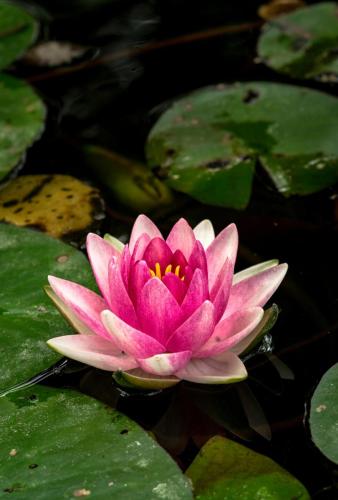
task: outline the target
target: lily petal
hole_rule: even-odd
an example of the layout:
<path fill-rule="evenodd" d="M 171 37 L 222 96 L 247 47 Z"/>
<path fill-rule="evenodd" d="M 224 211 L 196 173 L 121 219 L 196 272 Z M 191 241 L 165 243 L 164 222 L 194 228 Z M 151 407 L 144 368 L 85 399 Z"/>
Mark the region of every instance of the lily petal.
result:
<path fill-rule="evenodd" d="M 155 375 L 164 376 L 168 376 L 172 375 L 176 372 L 184 367 L 188 362 L 191 356 L 191 351 L 183 351 L 181 352 L 158 354 L 154 356 L 144 359 L 139 359 L 137 360 L 141 368 L 148 373 Z"/>
<path fill-rule="evenodd" d="M 120 373 L 126 381 L 136 387 L 143 389 L 151 389 L 155 390 L 167 388 L 175 385 L 180 382 L 180 379 L 171 376 L 167 377 L 159 376 L 155 376 L 148 373 L 139 368 L 138 368 Z"/>
<path fill-rule="evenodd" d="M 215 323 L 214 320 L 214 309 L 213 304 L 209 301 L 205 301 L 182 325 L 178 327 L 176 331 L 172 334 L 167 343 L 167 350 L 174 352 L 188 350 L 194 352 L 207 342 L 213 331 Z"/>
<path fill-rule="evenodd" d="M 218 235 L 206 250 L 209 279 L 209 290 L 212 290 L 218 276 L 221 271 L 225 261 L 229 259 L 233 264 L 236 260 L 238 245 L 238 233 L 235 224 L 230 224 L 222 231 Z"/>
<path fill-rule="evenodd" d="M 153 354 L 163 353 L 165 350 L 164 346 L 159 343 L 156 339 L 134 328 L 125 322 L 109 310 L 102 311 L 101 318 L 103 323 L 110 334 L 114 342 L 118 346 L 120 350 L 125 352 L 129 355 L 135 357 L 147 357 L 155 355 Z"/>
<path fill-rule="evenodd" d="M 129 279 L 129 295 L 134 304 L 136 303 L 137 297 L 140 292 L 145 284 L 151 277 L 148 265 L 144 260 L 140 260 L 131 267 Z"/>
<path fill-rule="evenodd" d="M 187 291 L 183 301 L 181 305 L 182 315 L 185 318 L 189 317 L 204 301 L 209 299 L 208 286 L 207 279 L 200 269 L 196 269 L 194 272 Z"/>
<path fill-rule="evenodd" d="M 215 238 L 215 234 L 213 226 L 210 220 L 206 219 L 200 222 L 193 230 L 196 240 L 199 240 L 202 244 L 205 249 L 209 248 L 208 247 L 212 242 Z"/>
<path fill-rule="evenodd" d="M 181 321 L 181 311 L 179 305 L 164 283 L 158 278 L 151 278 L 144 286 L 138 296 L 137 304 L 136 308 L 141 330 L 147 333 L 164 345 L 167 339 L 178 326 Z"/>
<path fill-rule="evenodd" d="M 202 242 L 196 241 L 194 245 L 188 262 L 188 266 L 192 269 L 194 270 L 194 269 L 198 268 L 202 270 L 203 274 L 208 275 L 208 271 L 207 262 L 205 251 L 201 243 Z"/>
<path fill-rule="evenodd" d="M 48 277 L 50 285 L 55 293 L 77 316 L 85 324 L 94 332 L 103 337 L 108 338 L 109 336 L 101 323 L 100 314 L 104 309 L 107 309 L 107 303 L 96 293 L 84 287 L 73 282 L 52 276 Z"/>
<path fill-rule="evenodd" d="M 123 354 L 116 350 L 115 346 L 111 342 L 96 335 L 84 335 L 79 334 L 75 335 L 69 335 L 53 338 L 46 343 L 57 352 L 69 358 L 106 371 L 127 370 L 137 367 L 138 363 L 132 358 Z"/>
<path fill-rule="evenodd" d="M 247 372 L 243 363 L 236 355 L 230 352 L 226 352 L 221 358 L 193 359 L 190 361 L 186 367 L 176 372 L 175 376 L 184 380 L 204 384 L 225 384 L 237 382 L 247 378 Z"/>
<path fill-rule="evenodd" d="M 184 257 L 188 260 L 190 256 L 196 240 L 195 236 L 192 229 L 188 223 L 185 219 L 181 218 L 173 227 L 170 232 L 166 240 L 167 243 L 172 252 L 179 250 L 183 253 Z"/>
<path fill-rule="evenodd" d="M 224 314 L 223 318 L 227 317 L 237 311 L 241 309 L 255 306 L 259 306 L 263 307 L 276 290 L 285 276 L 288 267 L 287 264 L 282 264 L 269 268 L 256 275 L 254 275 L 241 281 L 232 287 L 227 307 Z"/>
<path fill-rule="evenodd" d="M 104 236 L 104 240 L 113 246 L 117 252 L 122 253 L 123 250 L 125 245 L 124 244 L 123 242 L 122 242 L 117 238 L 107 233 Z"/>
<path fill-rule="evenodd" d="M 155 264 L 159 262 L 162 272 L 171 262 L 173 255 L 168 245 L 163 239 L 159 238 L 153 238 L 147 246 L 143 254 L 142 259 L 146 261 L 149 267 L 153 270 L 155 270 Z"/>
<path fill-rule="evenodd" d="M 223 315 L 227 305 L 229 298 L 232 285 L 233 275 L 233 266 L 232 262 L 227 258 L 218 277 L 216 280 L 213 288 L 211 291 L 210 296 L 215 308 L 215 319 L 217 323 Z"/>
<path fill-rule="evenodd" d="M 209 339 L 195 356 L 198 357 L 211 357 L 215 355 L 229 350 L 252 332 L 262 319 L 264 312 L 263 308 L 256 307 L 236 312 L 233 315 L 223 320 L 217 324 L 212 335 Z"/>
<path fill-rule="evenodd" d="M 104 298 L 109 302 L 108 265 L 110 261 L 114 256 L 118 260 L 121 255 L 114 247 L 102 238 L 95 234 L 89 232 L 86 242 L 86 247 L 89 260 L 98 286 Z"/>
<path fill-rule="evenodd" d="M 235 274 L 233 278 L 233 285 L 234 285 L 245 279 L 250 278 L 248 277 L 254 276 L 265 270 L 278 265 L 279 263 L 278 259 L 274 259 L 272 260 L 266 261 L 252 266 L 241 271 Z"/>
<path fill-rule="evenodd" d="M 163 275 L 162 281 L 170 291 L 176 300 L 179 304 L 181 303 L 186 293 L 187 289 L 187 287 L 184 281 L 182 281 L 179 277 L 172 273 L 167 273 L 164 277 Z"/>
<path fill-rule="evenodd" d="M 131 233 L 129 245 L 130 251 L 132 254 L 136 242 L 142 234 L 148 234 L 151 239 L 156 237 L 163 238 L 161 233 L 155 224 L 146 216 L 142 214 L 138 216 L 133 226 Z"/>
<path fill-rule="evenodd" d="M 134 307 L 129 296 L 127 292 L 121 275 L 120 268 L 115 259 L 110 262 L 108 273 L 109 278 L 110 296 L 110 303 L 109 301 L 110 308 L 115 314 L 128 323 L 132 326 L 138 328 L 138 321 Z"/>

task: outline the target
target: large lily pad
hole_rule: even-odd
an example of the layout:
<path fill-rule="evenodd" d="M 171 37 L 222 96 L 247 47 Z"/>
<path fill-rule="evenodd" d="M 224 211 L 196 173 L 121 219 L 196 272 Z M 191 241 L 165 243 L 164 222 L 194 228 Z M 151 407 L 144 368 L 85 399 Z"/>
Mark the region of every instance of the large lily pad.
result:
<path fill-rule="evenodd" d="M 0 295 L 0 355 L 1 375 L 0 390 L 22 381 L 47 367 L 57 360 L 58 356 L 46 346 L 46 340 L 52 337 L 64 334 L 71 331 L 69 327 L 44 292 L 43 288 L 47 281 L 47 275 L 51 274 L 73 280 L 90 287 L 94 287 L 94 282 L 88 262 L 84 255 L 72 247 L 50 237 L 38 232 L 5 224 L 0 224 L 0 280 L 1 284 Z"/>
<path fill-rule="evenodd" d="M 156 123 L 148 138 L 147 153 L 150 166 L 159 170 L 170 186 L 207 203 L 238 208 L 245 207 L 249 200 L 254 166 L 258 159 L 279 191 L 285 195 L 313 193 L 338 181 L 338 143 L 336 139 L 338 126 L 338 99 L 320 92 L 300 87 L 264 82 L 251 82 L 217 86 L 199 90 L 175 103 Z"/>
<path fill-rule="evenodd" d="M 38 23 L 26 12 L 18 7 L 2 1 L 0 3 L 0 70 L 6 67 L 23 54 L 26 50 L 36 39 L 38 32 Z"/>
<path fill-rule="evenodd" d="M 0 221 L 13 223 L 19 226 L 28 226 L 35 227 L 55 237 L 73 237 L 89 231 L 100 219 L 104 218 L 103 203 L 98 190 L 73 177 L 66 175 L 27 175 L 16 178 L 0 191 Z"/>
<path fill-rule="evenodd" d="M 43 129 L 45 116 L 45 108 L 43 103 L 30 86 L 24 82 L 4 74 L 0 75 L 0 181 L 18 164 L 27 148 L 41 135 Z"/>
<path fill-rule="evenodd" d="M 191 490 L 188 482 L 172 459 L 138 426 L 126 417 L 117 412 L 86 396 L 70 391 L 60 391 L 36 386 L 28 391 L 0 400 L 0 423 L 1 427 L 0 446 L 1 451 L 0 472 L 0 497 L 7 498 L 9 493 L 13 493 L 16 499 L 26 499 L 31 498 L 42 500 L 83 497 L 106 500 L 111 498 L 126 499 L 183 500 L 192 498 Z"/>
<path fill-rule="evenodd" d="M 313 441 L 325 456 L 337 464 L 338 464 L 338 390 L 338 362 L 326 372 L 322 378 L 313 395 L 311 403 L 310 420 L 310 426 Z"/>
<path fill-rule="evenodd" d="M 196 499 L 201 500 L 235 500 L 239 498 L 243 500 L 283 500 L 288 499 L 309 500 L 310 498 L 304 486 L 295 478 L 271 459 L 226 438 L 216 436 L 206 443 L 186 473 L 188 477 L 192 480 Z"/>
<path fill-rule="evenodd" d="M 329 2 L 316 4 L 279 17 L 264 25 L 258 44 L 258 53 L 263 62 L 275 70 L 299 78 L 315 78 L 324 81 L 338 81 L 338 4 Z"/>

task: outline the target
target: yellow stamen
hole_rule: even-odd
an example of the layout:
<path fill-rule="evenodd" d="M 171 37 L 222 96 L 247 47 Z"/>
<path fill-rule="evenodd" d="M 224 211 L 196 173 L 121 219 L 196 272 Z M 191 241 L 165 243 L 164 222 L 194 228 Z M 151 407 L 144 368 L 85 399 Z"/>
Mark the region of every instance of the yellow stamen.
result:
<path fill-rule="evenodd" d="M 180 265 L 177 265 L 175 269 L 175 270 L 174 274 L 178 277 L 179 277 L 180 267 Z"/>
<path fill-rule="evenodd" d="M 158 277 L 160 279 L 162 278 L 160 264 L 157 262 L 155 265 L 155 269 L 156 277 Z"/>
<path fill-rule="evenodd" d="M 153 279 L 155 276 L 156 276 L 154 271 L 151 269 L 149 269 L 150 274 Z"/>
<path fill-rule="evenodd" d="M 172 268 L 172 265 L 170 264 L 166 267 L 165 271 L 164 275 L 165 273 L 165 275 L 171 272 Z"/>

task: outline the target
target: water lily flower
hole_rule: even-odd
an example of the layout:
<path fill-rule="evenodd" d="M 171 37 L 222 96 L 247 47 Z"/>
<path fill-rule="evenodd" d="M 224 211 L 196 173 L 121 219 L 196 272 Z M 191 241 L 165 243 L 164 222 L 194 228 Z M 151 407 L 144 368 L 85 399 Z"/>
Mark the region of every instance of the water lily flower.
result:
<path fill-rule="evenodd" d="M 149 387 L 165 387 L 183 380 L 207 384 L 220 384 L 238 381 L 247 377 L 247 371 L 239 356 L 259 332 L 264 313 L 263 307 L 278 287 L 286 273 L 287 265 L 271 260 L 234 274 L 238 243 L 238 234 L 235 224 L 229 225 L 216 236 L 210 220 L 204 220 L 192 229 L 185 219 L 181 219 L 174 225 L 166 240 L 152 221 L 144 215 L 139 215 L 133 227 L 129 243 L 125 245 L 110 235 L 104 239 L 92 233 L 87 236 L 87 252 L 101 295 L 78 284 L 53 276 L 48 277 L 51 289 L 48 293 L 78 333 L 54 338 L 48 341 L 49 346 L 65 356 L 104 370 L 123 373 L 128 382 L 142 381 Z"/>

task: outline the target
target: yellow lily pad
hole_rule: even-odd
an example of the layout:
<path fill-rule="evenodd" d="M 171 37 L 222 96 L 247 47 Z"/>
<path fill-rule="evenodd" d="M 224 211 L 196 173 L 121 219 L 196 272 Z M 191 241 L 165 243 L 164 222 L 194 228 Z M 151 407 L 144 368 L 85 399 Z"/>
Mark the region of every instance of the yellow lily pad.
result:
<path fill-rule="evenodd" d="M 53 236 L 58 238 L 72 235 L 76 233 L 87 232 L 94 223 L 103 217 L 103 204 L 98 190 L 73 177 L 66 175 L 28 175 L 19 177 L 12 181 L 0 191 L 0 221 L 14 224 L 18 226 L 34 227 Z"/>

